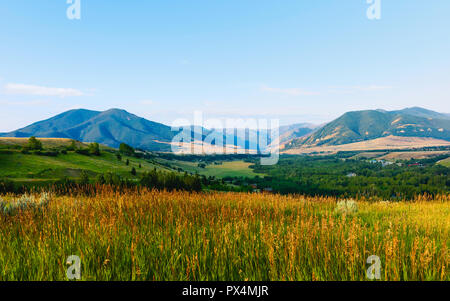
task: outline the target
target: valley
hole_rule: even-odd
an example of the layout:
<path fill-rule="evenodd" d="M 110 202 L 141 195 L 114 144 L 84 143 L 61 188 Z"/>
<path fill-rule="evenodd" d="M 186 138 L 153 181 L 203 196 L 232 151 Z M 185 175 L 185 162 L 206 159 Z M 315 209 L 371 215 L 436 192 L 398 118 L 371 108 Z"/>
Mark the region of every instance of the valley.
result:
<path fill-rule="evenodd" d="M 289 300 L 310 295 L 318 299 L 366 297 L 354 291 L 360 285 L 366 295 L 391 296 L 393 287 L 416 293 L 416 289 L 448 287 L 450 266 L 450 1 L 398 1 L 370 0 L 348 1 L 210 1 L 165 1 L 10 0 L 0 2 L 0 289 L 11 287 L 13 295 L 42 287 L 45 299 L 54 291 L 59 298 L 97 287 L 118 297 L 118 292 L 142 293 L 145 299 L 231 299 Z"/>
<path fill-rule="evenodd" d="M 148 174 L 155 171 L 162 175 L 181 177 L 186 175 L 197 178 L 202 182 L 202 190 L 258 192 L 267 192 L 283 194 L 324 195 L 339 197 L 347 196 L 389 200 L 396 199 L 409 199 L 422 194 L 440 195 L 450 192 L 448 160 L 450 156 L 450 146 L 430 147 L 429 143 L 422 149 L 406 149 L 386 150 L 386 144 L 382 151 L 369 151 L 364 148 L 343 151 L 338 148 L 333 151 L 298 154 L 282 154 L 277 165 L 262 166 L 258 155 L 179 155 L 168 153 L 138 151 L 129 146 L 118 149 L 99 145 L 99 152 L 95 154 L 91 153 L 92 144 L 76 142 L 68 139 L 42 139 L 42 150 L 26 151 L 28 138 L 0 138 L 0 182 L 10 183 L 9 190 L 14 191 L 22 187 L 48 187 L 55 184 L 59 185 L 90 184 L 104 183 L 106 177 L 116 177 L 115 184 L 130 186 L 154 185 L 145 180 Z M 417 138 L 426 142 L 430 138 Z M 162 188 L 170 188 L 172 184 L 166 187 L 164 182 Z"/>

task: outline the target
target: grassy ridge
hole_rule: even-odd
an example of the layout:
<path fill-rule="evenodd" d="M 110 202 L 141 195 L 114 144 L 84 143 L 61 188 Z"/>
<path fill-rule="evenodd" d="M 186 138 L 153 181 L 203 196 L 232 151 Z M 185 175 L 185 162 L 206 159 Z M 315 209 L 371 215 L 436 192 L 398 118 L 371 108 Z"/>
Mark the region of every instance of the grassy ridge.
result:
<path fill-rule="evenodd" d="M 442 166 L 450 167 L 450 157 L 446 159 L 439 162 L 439 164 L 444 165 Z"/>
<path fill-rule="evenodd" d="M 57 150 L 57 156 L 50 156 L 22 153 L 21 150 L 28 142 L 28 138 L 0 138 L 0 178 L 7 178 L 16 182 L 45 182 L 57 180 L 65 177 L 75 179 L 80 177 L 82 170 L 86 171 L 92 176 L 103 173 L 112 172 L 124 176 L 131 177 L 130 172 L 133 167 L 140 173 L 151 170 L 156 167 L 158 169 L 167 169 L 161 166 L 156 165 L 146 160 L 123 155 L 119 161 L 114 153 L 114 149 L 101 145 L 101 156 L 88 156 L 71 151 L 62 154 L 60 151 L 70 146 L 73 140 L 60 138 L 40 138 L 38 139 L 42 144 L 44 152 Z M 75 147 L 80 148 L 87 149 L 90 145 L 75 140 Z M 130 161 L 129 165 L 125 165 L 127 160 Z"/>
<path fill-rule="evenodd" d="M 43 151 L 51 151 L 58 150 L 58 156 L 48 156 L 22 153 L 21 149 L 28 143 L 28 138 L 0 138 L 0 178 L 7 178 L 19 182 L 47 182 L 65 177 L 74 179 L 79 178 L 83 170 L 94 176 L 101 173 L 112 172 L 128 178 L 137 178 L 130 176 L 131 168 L 135 168 L 138 174 L 154 169 L 172 171 L 180 171 L 221 178 L 228 176 L 245 177 L 253 177 L 257 175 L 249 168 L 251 164 L 241 161 L 221 162 L 221 165 L 210 164 L 203 168 L 199 167 L 199 162 L 192 162 L 177 160 L 169 160 L 157 157 L 150 160 L 122 155 L 122 160 L 118 160 L 115 153 L 117 150 L 101 145 L 101 156 L 88 156 L 71 151 L 64 153 L 59 152 L 71 145 L 72 140 L 55 138 L 38 138 L 43 146 Z M 90 145 L 76 141 L 74 145 L 78 148 L 87 149 Z M 131 161 L 129 165 L 124 164 L 127 160 Z"/>
<path fill-rule="evenodd" d="M 113 153 L 103 151 L 100 156 L 87 156 L 71 152 L 64 154 L 60 154 L 56 157 L 23 154 L 16 150 L 8 150 L 5 152 L 0 150 L 0 178 L 7 178 L 21 182 L 56 180 L 63 177 L 74 178 L 78 178 L 83 170 L 89 171 L 92 175 L 109 172 L 113 172 L 131 178 L 130 172 L 132 167 L 136 169 L 138 174 L 156 168 L 166 170 L 176 170 L 180 167 L 183 171 L 221 178 L 228 176 L 239 177 L 253 177 L 257 175 L 250 168 L 251 163 L 240 161 L 223 162 L 221 165 L 207 165 L 205 169 L 198 167 L 198 163 L 173 160 L 155 159 L 151 161 L 132 157 L 124 156 L 120 162 Z M 130 162 L 129 167 L 125 163 L 127 158 Z"/>
<path fill-rule="evenodd" d="M 47 208 L 38 212 L 27 211 L 13 216 L 0 216 L 0 280 L 66 280 L 65 259 L 71 255 L 79 255 L 82 260 L 82 280 L 366 280 L 367 258 L 374 254 L 381 258 L 382 280 L 450 280 L 449 267 L 450 196 L 441 196 L 433 200 L 417 199 L 411 203 L 358 203 L 359 211 L 349 215 L 335 212 L 336 200 L 332 198 L 308 198 L 276 195 L 232 193 L 194 193 L 146 191 L 119 194 L 104 186 L 95 197 L 76 196 L 52 197 Z M 3 197 L 10 201 L 13 196 Z"/>
<path fill-rule="evenodd" d="M 138 172 L 148 171 L 156 167 L 161 168 L 145 160 L 134 158 L 124 156 L 120 162 L 113 153 L 102 152 L 100 156 L 87 156 L 70 152 L 66 154 L 60 154 L 56 157 L 41 156 L 25 154 L 13 151 L 12 153 L 0 153 L 0 177 L 4 177 L 12 179 L 58 179 L 63 177 L 78 178 L 82 170 L 86 170 L 95 173 L 100 173 L 111 172 L 129 175 L 132 167 L 135 167 Z M 131 161 L 129 167 L 124 163 L 128 159 Z M 140 163 L 142 168 L 137 167 Z"/>
<path fill-rule="evenodd" d="M 71 145 L 72 140 L 63 138 L 40 138 L 37 140 L 41 141 L 44 148 L 49 148 L 65 146 L 67 147 Z M 21 147 L 25 146 L 28 142 L 28 138 L 3 137 L 0 137 L 0 147 Z M 78 147 L 87 147 L 88 144 L 77 141 L 74 143 Z M 103 149 L 107 149 L 109 147 L 102 146 Z"/>

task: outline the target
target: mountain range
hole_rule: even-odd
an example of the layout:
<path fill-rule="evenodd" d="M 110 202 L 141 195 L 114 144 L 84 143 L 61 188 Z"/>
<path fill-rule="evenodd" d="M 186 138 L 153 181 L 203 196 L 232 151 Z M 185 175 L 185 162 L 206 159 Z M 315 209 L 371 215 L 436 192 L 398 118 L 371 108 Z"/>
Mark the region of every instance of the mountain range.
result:
<path fill-rule="evenodd" d="M 311 146 L 334 145 L 339 145 L 371 140 L 383 137 L 391 136 L 408 137 L 422 137 L 439 139 L 450 141 L 450 115 L 436 112 L 421 108 L 415 107 L 397 111 L 371 110 L 348 112 L 337 119 L 319 128 L 310 135 L 290 141 L 289 147 Z"/>
<path fill-rule="evenodd" d="M 314 146 L 339 145 L 371 140 L 383 137 L 393 136 L 406 137 L 424 137 L 450 141 L 450 114 L 440 113 L 421 108 L 415 107 L 396 111 L 372 110 L 348 112 L 335 120 L 321 126 L 303 123 L 279 127 L 280 143 L 288 149 Z M 117 147 L 123 142 L 140 149 L 152 151 L 170 151 L 172 139 L 179 133 L 171 130 L 169 126 L 142 118 L 123 110 L 113 109 L 102 112 L 82 109 L 68 111 L 43 121 L 38 122 L 12 132 L 0 134 L 3 137 L 27 137 L 34 136 L 44 138 L 67 138 L 85 142 L 96 142 L 113 147 Z M 267 135 L 267 130 L 258 131 L 250 130 L 246 133 L 241 131 L 235 134 L 224 134 L 224 141 L 235 141 L 239 146 L 258 135 Z M 195 131 L 202 131 L 202 139 L 212 131 L 197 127 Z"/>

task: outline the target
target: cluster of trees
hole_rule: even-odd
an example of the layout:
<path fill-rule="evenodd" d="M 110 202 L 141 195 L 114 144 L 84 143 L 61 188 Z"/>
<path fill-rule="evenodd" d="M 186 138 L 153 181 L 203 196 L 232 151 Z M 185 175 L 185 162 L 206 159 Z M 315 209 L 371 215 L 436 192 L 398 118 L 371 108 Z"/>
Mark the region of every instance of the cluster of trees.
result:
<path fill-rule="evenodd" d="M 87 156 L 100 156 L 101 154 L 100 147 L 98 143 L 90 143 L 88 147 L 89 148 L 85 148 L 79 147 L 80 148 L 75 148 L 75 153 Z M 69 148 L 72 149 L 72 147 Z"/>
<path fill-rule="evenodd" d="M 92 175 L 84 170 L 77 180 L 71 179 L 64 177 L 57 181 L 50 181 L 38 184 L 34 183 L 15 183 L 7 179 L 0 179 L 0 194 L 13 193 L 22 193 L 31 190 L 42 189 L 47 190 L 51 190 L 62 193 L 67 192 L 81 192 L 85 191 L 94 192 L 96 185 L 109 185 L 119 189 L 137 187 L 145 187 L 153 189 L 166 190 L 170 191 L 177 190 L 196 192 L 202 191 L 202 184 L 205 179 L 196 175 L 180 174 L 172 172 L 166 172 L 154 170 L 144 174 L 141 179 L 137 181 L 126 178 L 118 174 L 109 172 L 104 174 Z M 215 181 L 213 185 L 218 185 Z"/>
<path fill-rule="evenodd" d="M 56 185 L 68 187 L 78 185 L 88 185 L 92 184 L 107 185 L 118 187 L 133 187 L 138 186 L 170 191 L 175 190 L 194 191 L 198 192 L 202 190 L 202 180 L 198 175 L 193 176 L 186 173 L 182 175 L 173 172 L 157 171 L 156 169 L 143 174 L 139 181 L 135 181 L 125 178 L 118 174 L 110 172 L 96 175 L 95 178 L 91 179 L 91 175 L 86 171 L 82 172 L 78 181 L 71 180 L 66 178 L 62 179 L 56 183 Z"/>
<path fill-rule="evenodd" d="M 143 174 L 140 184 L 146 187 L 158 189 L 175 190 L 195 191 L 198 192 L 202 190 L 202 183 L 201 178 L 197 175 L 193 176 L 186 173 L 182 175 L 172 172 L 157 171 L 156 169 L 151 171 Z"/>
<path fill-rule="evenodd" d="M 396 163 L 385 167 L 380 163 L 371 163 L 365 160 L 351 159 L 342 154 L 332 156 L 320 156 L 314 157 L 308 156 L 282 157 L 277 165 L 269 166 L 261 166 L 256 161 L 254 167 L 255 172 L 262 173 L 267 176 L 251 179 L 261 189 L 269 187 L 275 192 L 284 194 L 295 193 L 311 195 L 323 195 L 353 197 L 359 196 L 370 197 L 379 197 L 385 199 L 410 199 L 416 195 L 425 193 L 433 195 L 450 192 L 450 185 L 449 168 L 435 164 L 439 158 L 405 162 L 399 167 Z M 410 163 L 421 163 L 417 166 L 410 166 Z M 357 176 L 347 176 L 353 173 Z"/>
<path fill-rule="evenodd" d="M 57 156 L 61 153 L 62 154 L 67 154 L 67 152 L 72 151 L 82 155 L 91 156 L 91 155 L 96 156 L 101 156 L 100 145 L 97 143 L 93 143 L 89 144 L 88 148 L 77 147 L 75 140 L 71 140 L 70 146 L 64 146 L 56 147 L 44 150 L 42 142 L 33 136 L 29 138 L 27 144 L 22 147 L 22 153 L 27 154 L 31 153 L 36 155 L 49 156 Z"/>
<path fill-rule="evenodd" d="M 34 136 L 29 138 L 27 144 L 22 147 L 22 153 L 26 154 L 30 154 L 30 153 L 38 155 L 49 156 L 57 156 L 59 151 L 51 150 L 44 151 L 43 148 L 42 142 L 35 137 Z"/>
<path fill-rule="evenodd" d="M 98 176 L 95 179 L 95 183 L 98 184 L 102 185 L 121 186 L 133 186 L 135 183 L 115 173 L 109 172 L 108 173 L 96 175 Z"/>

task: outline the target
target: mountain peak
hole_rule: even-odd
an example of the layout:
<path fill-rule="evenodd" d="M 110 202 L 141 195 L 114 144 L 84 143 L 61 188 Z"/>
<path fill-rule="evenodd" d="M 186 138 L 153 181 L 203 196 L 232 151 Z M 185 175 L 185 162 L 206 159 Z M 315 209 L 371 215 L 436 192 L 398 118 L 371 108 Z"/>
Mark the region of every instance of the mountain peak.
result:
<path fill-rule="evenodd" d="M 393 111 L 390 113 L 399 114 L 405 114 L 413 116 L 425 118 L 442 119 L 449 119 L 449 115 L 441 113 L 427 109 L 420 107 L 415 106 L 417 107 L 414 107 L 406 108 L 402 110 Z"/>
<path fill-rule="evenodd" d="M 123 109 L 116 108 L 112 108 L 110 109 L 109 109 L 103 112 L 104 113 L 123 113 L 132 114 Z"/>
<path fill-rule="evenodd" d="M 44 138 L 67 138 L 85 142 L 96 142 L 113 147 L 117 147 L 122 143 L 126 143 L 137 148 L 152 150 L 161 150 L 166 151 L 170 150 L 170 143 L 175 134 L 168 126 L 141 118 L 126 111 L 121 109 L 114 108 L 102 112 L 83 109 L 76 109 L 64 112 L 54 117 L 31 125 L 13 132 L 4 134 L 1 136 L 14 137 L 29 137 L 34 136 Z"/>

